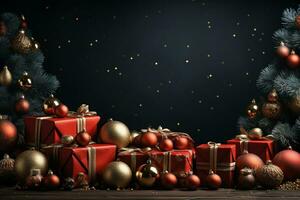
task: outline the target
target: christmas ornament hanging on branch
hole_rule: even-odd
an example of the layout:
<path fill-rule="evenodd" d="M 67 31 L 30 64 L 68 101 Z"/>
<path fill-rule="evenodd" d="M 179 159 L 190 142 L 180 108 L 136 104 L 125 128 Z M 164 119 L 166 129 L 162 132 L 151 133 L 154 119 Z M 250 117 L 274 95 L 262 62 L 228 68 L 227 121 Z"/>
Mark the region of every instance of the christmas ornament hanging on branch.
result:
<path fill-rule="evenodd" d="M 28 25 L 26 19 L 24 15 L 21 15 L 21 17 L 20 28 L 25 29 L 27 29 Z"/>
<path fill-rule="evenodd" d="M 290 52 L 290 49 L 283 43 L 285 42 L 280 42 L 280 46 L 277 47 L 277 52 L 278 56 L 282 57 L 280 58 L 285 58 L 289 56 Z"/>
<path fill-rule="evenodd" d="M 18 53 L 25 54 L 29 53 L 32 49 L 33 43 L 32 45 L 32 40 L 28 37 L 23 29 L 21 29 L 12 41 L 11 44 L 12 49 Z"/>
<path fill-rule="evenodd" d="M 295 69 L 299 67 L 300 65 L 300 58 L 293 49 L 290 54 L 287 58 L 287 64 L 291 69 Z"/>
<path fill-rule="evenodd" d="M 262 109 L 262 113 L 264 117 L 271 119 L 278 119 L 280 117 L 281 111 L 281 105 L 278 100 L 278 95 L 275 89 L 272 89 L 270 93 L 268 95 L 268 101 L 263 104 Z"/>
<path fill-rule="evenodd" d="M 55 108 L 60 105 L 60 101 L 57 98 L 56 99 L 52 93 L 43 103 L 42 108 L 45 114 L 50 115 L 54 115 L 55 113 Z"/>
<path fill-rule="evenodd" d="M 253 99 L 250 104 L 247 108 L 247 115 L 250 119 L 254 119 L 257 115 L 259 111 L 259 108 L 257 104 L 256 103 L 255 99 Z"/>
<path fill-rule="evenodd" d="M 5 152 L 7 152 L 13 149 L 15 146 L 17 142 L 18 135 L 17 134 L 17 130 L 14 124 L 7 120 L 0 120 L 0 151 Z"/>
<path fill-rule="evenodd" d="M 28 73 L 26 72 L 24 72 L 18 81 L 18 86 L 24 91 L 25 91 L 31 88 L 32 86 L 32 80 Z"/>
<path fill-rule="evenodd" d="M 9 71 L 7 66 L 4 66 L 2 70 L 0 72 L 0 85 L 7 86 L 9 86 L 11 84 L 12 80 L 12 76 L 10 71 Z"/>
<path fill-rule="evenodd" d="M 0 37 L 1 37 L 5 36 L 7 32 L 7 28 L 4 22 L 2 21 L 0 21 Z"/>
<path fill-rule="evenodd" d="M 26 97 L 23 94 L 18 100 L 15 105 L 15 109 L 16 113 L 21 114 L 21 115 L 24 114 L 28 113 L 30 108 L 30 104 L 28 100 L 24 98 Z"/>

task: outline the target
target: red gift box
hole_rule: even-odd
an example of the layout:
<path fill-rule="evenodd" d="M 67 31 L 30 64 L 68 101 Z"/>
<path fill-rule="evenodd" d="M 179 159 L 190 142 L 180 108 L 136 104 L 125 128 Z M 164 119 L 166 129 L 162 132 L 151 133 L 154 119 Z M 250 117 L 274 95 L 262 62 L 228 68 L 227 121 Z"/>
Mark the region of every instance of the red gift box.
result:
<path fill-rule="evenodd" d="M 141 165 L 146 163 L 148 159 L 151 159 L 152 164 L 156 166 L 159 172 L 162 172 L 166 170 L 173 173 L 178 176 L 183 173 L 187 173 L 193 170 L 193 158 L 194 154 L 192 150 L 175 150 L 163 152 L 156 150 L 146 151 L 144 152 L 139 149 L 129 149 L 129 150 L 118 153 L 118 159 L 128 164 L 132 171 L 134 175 L 136 171 Z"/>
<path fill-rule="evenodd" d="M 248 151 L 249 153 L 253 153 L 260 157 L 265 163 L 268 160 L 272 160 L 275 154 L 275 142 L 272 140 L 248 140 L 242 139 L 244 140 L 236 139 L 230 139 L 232 140 L 227 140 L 227 143 L 230 144 L 236 144 L 237 156 L 241 155 L 244 151 Z"/>
<path fill-rule="evenodd" d="M 208 174 L 210 169 L 211 169 L 221 177 L 222 181 L 222 187 L 226 187 L 226 188 L 235 186 L 234 185 L 235 162 L 236 160 L 236 146 L 233 144 L 223 144 L 211 142 L 207 144 L 202 144 L 196 147 L 196 173 L 205 184 L 205 180 Z"/>
<path fill-rule="evenodd" d="M 109 163 L 115 160 L 116 156 L 116 145 L 106 144 L 93 144 L 86 147 L 64 147 L 60 149 L 58 154 L 59 158 L 57 163 L 59 170 L 61 176 L 67 178 L 65 177 L 70 177 L 74 179 L 77 177 L 79 172 L 83 172 L 87 177 L 90 182 L 94 182 L 98 176 L 100 176 Z"/>
<path fill-rule="evenodd" d="M 34 116 L 29 116 L 24 118 L 25 126 L 25 140 L 28 145 L 36 147 L 38 149 L 42 148 L 41 147 L 53 144 L 61 143 L 62 136 L 69 135 L 74 136 L 85 129 L 92 137 L 97 133 L 97 128 L 99 120 L 100 122 L 100 117 L 95 115 L 95 116 L 68 117 L 62 118 L 58 118 L 50 116 L 44 116 L 40 117 Z"/>

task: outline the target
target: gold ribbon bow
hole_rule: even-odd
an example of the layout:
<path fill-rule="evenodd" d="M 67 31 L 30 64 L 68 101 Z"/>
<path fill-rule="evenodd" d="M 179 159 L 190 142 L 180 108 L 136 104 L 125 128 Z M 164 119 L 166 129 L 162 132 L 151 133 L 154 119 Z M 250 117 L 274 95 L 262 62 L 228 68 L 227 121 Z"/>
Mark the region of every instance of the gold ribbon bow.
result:
<path fill-rule="evenodd" d="M 218 147 L 222 144 L 220 143 L 218 143 L 210 141 L 207 144 L 209 145 L 210 151 L 210 169 L 212 169 L 215 173 L 217 169 L 217 151 Z"/>
<path fill-rule="evenodd" d="M 76 112 L 72 111 L 69 111 L 68 116 L 71 117 L 78 117 L 93 116 L 97 115 L 97 112 L 93 111 L 90 111 L 89 109 L 89 105 L 85 104 L 81 104 L 83 105 L 79 106 Z"/>

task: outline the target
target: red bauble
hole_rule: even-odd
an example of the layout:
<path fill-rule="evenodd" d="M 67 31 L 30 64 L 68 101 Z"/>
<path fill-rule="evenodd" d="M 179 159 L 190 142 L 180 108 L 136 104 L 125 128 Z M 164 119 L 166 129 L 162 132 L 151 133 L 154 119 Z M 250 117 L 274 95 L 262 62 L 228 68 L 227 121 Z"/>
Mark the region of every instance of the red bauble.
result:
<path fill-rule="evenodd" d="M 261 159 L 261 158 L 257 156 L 258 155 L 251 153 L 245 152 L 237 158 L 236 163 L 236 165 L 239 172 L 241 169 L 248 168 L 256 170 L 256 169 L 261 167 L 265 164 L 264 163 Z"/>
<path fill-rule="evenodd" d="M 187 176 L 186 179 L 186 185 L 187 189 L 191 190 L 195 190 L 199 187 L 201 183 L 200 179 L 197 175 L 191 174 Z"/>
<path fill-rule="evenodd" d="M 285 58 L 289 56 L 290 52 L 290 49 L 286 46 L 285 45 L 283 42 L 281 42 L 279 47 L 277 47 L 277 53 L 281 58 Z"/>
<path fill-rule="evenodd" d="M 300 57 L 294 52 L 296 51 L 291 51 L 291 53 L 287 58 L 287 64 L 290 68 L 295 69 L 293 68 L 298 68 L 300 64 Z"/>
<path fill-rule="evenodd" d="M 300 178 L 300 157 L 299 153 L 290 149 L 286 150 L 283 150 L 276 154 L 272 161 L 273 164 L 278 166 L 279 167 L 280 167 L 284 174 L 284 180 L 288 181 L 292 181 L 298 178 Z"/>
<path fill-rule="evenodd" d="M 28 25 L 24 15 L 21 15 L 21 17 L 20 28 L 25 29 L 26 29 Z"/>
<path fill-rule="evenodd" d="M 173 173 L 165 172 L 161 177 L 161 182 L 162 186 L 166 189 L 172 189 L 176 186 L 177 182 L 177 178 L 176 177 Z"/>
<path fill-rule="evenodd" d="M 0 120 L 0 151 L 7 152 L 13 148 L 16 144 L 17 140 L 17 130 L 14 124 L 7 120 Z"/>
<path fill-rule="evenodd" d="M 26 100 L 24 96 L 20 96 L 22 97 L 16 102 L 15 107 L 15 111 L 19 114 L 25 114 L 29 112 L 30 106 L 30 102 L 29 104 L 28 100 Z"/>
<path fill-rule="evenodd" d="M 160 150 L 163 151 L 169 151 L 173 150 L 173 144 L 172 140 L 168 139 L 169 138 L 165 138 L 163 139 L 162 139 L 159 145 Z"/>
<path fill-rule="evenodd" d="M 189 142 L 188 138 L 179 136 L 177 137 L 176 137 L 174 141 L 174 145 L 176 149 L 180 149 L 181 150 L 190 148 L 189 147 Z"/>
<path fill-rule="evenodd" d="M 141 141 L 141 145 L 144 147 L 152 147 L 156 145 L 157 145 L 158 140 L 156 135 L 154 133 L 150 132 L 144 132 L 146 133 L 142 133 L 140 143 Z"/>
<path fill-rule="evenodd" d="M 53 175 L 53 171 L 49 170 L 47 176 L 43 178 L 42 183 L 43 181 L 43 185 L 47 188 L 46 189 L 54 190 L 52 189 L 58 189 L 60 185 L 60 180 L 58 176 L 54 174 Z"/>
<path fill-rule="evenodd" d="M 30 189 L 37 189 L 41 186 L 42 180 L 42 178 L 41 173 L 39 169 L 32 169 L 31 171 L 31 175 L 26 178 L 26 184 L 25 182 L 26 187 L 28 187 Z"/>
<path fill-rule="evenodd" d="M 86 130 L 83 131 L 77 134 L 75 139 L 78 145 L 81 146 L 85 147 L 85 146 L 89 145 L 90 141 L 91 141 L 91 137 L 86 131 Z"/>
<path fill-rule="evenodd" d="M 221 186 L 222 182 L 222 180 L 220 176 L 216 174 L 211 170 L 210 170 L 209 174 L 206 178 L 206 183 L 208 188 L 211 189 L 217 189 Z"/>
<path fill-rule="evenodd" d="M 299 15 L 295 17 L 295 25 L 299 30 L 300 28 L 300 15 Z"/>
<path fill-rule="evenodd" d="M 68 114 L 69 110 L 67 106 L 63 104 L 61 104 L 56 107 L 55 108 L 55 113 L 57 117 L 66 117 Z"/>

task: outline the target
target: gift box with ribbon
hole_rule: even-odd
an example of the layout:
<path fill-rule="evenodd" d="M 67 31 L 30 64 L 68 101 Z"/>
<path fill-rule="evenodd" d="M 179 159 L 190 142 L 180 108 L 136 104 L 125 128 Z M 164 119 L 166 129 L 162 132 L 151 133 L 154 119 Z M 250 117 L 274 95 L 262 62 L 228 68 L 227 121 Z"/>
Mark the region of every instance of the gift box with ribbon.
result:
<path fill-rule="evenodd" d="M 63 147 L 61 148 L 57 146 L 52 149 L 53 153 L 52 156 L 57 156 L 52 158 L 57 161 L 51 160 L 58 163 L 55 164 L 58 166 L 58 171 L 61 176 L 66 178 L 69 177 L 76 179 L 76 178 L 80 172 L 84 173 L 87 177 L 90 182 L 95 182 L 96 180 L 102 173 L 109 163 L 115 160 L 116 156 L 116 146 L 109 144 L 92 144 L 85 147 Z M 49 147 L 49 152 L 52 147 Z"/>
<path fill-rule="evenodd" d="M 227 143 L 236 145 L 237 155 L 238 156 L 242 154 L 245 151 L 256 154 L 258 156 L 265 162 L 268 160 L 272 160 L 276 152 L 275 151 L 275 143 L 274 141 L 269 139 L 253 140 L 245 138 L 237 138 L 235 139 L 227 140 Z"/>
<path fill-rule="evenodd" d="M 202 144 L 196 147 L 196 173 L 205 184 L 205 180 L 208 174 L 210 169 L 211 169 L 216 173 L 222 178 L 222 187 L 230 188 L 234 186 L 235 160 L 236 162 L 236 146 L 233 144 L 222 144 L 213 142 L 209 142 L 206 144 Z"/>
<path fill-rule="evenodd" d="M 85 129 L 92 137 L 97 134 L 97 130 L 98 122 L 100 121 L 100 117 L 96 115 L 87 115 L 89 116 L 81 115 L 74 115 L 72 114 L 67 117 L 63 118 L 59 118 L 52 116 L 28 116 L 24 118 L 25 128 L 25 141 L 28 146 L 32 146 L 38 149 L 44 146 L 61 143 L 61 138 L 66 135 L 74 136 L 75 137 L 77 133 L 81 132 Z"/>
<path fill-rule="evenodd" d="M 125 150 L 118 153 L 118 159 L 128 164 L 132 171 L 134 175 L 136 171 L 141 165 L 146 163 L 148 159 L 151 159 L 152 164 L 156 166 L 159 172 L 163 172 L 166 171 L 174 173 L 176 176 L 193 171 L 193 158 L 194 154 L 192 150 L 175 150 L 163 152 L 156 150 L 148 150 L 136 148 L 129 148 Z"/>

